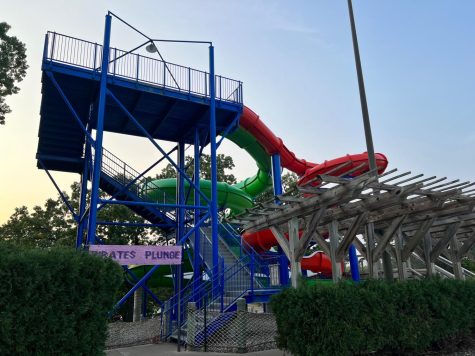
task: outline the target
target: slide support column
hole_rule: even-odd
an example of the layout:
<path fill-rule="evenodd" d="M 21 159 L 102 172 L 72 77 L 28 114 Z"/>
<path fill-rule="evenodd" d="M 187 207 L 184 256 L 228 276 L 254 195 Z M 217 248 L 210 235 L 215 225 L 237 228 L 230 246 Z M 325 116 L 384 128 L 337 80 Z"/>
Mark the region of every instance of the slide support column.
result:
<path fill-rule="evenodd" d="M 107 80 L 107 76 L 109 60 L 109 55 L 111 28 L 111 16 L 108 14 L 105 19 L 105 26 L 102 59 L 99 96 L 97 122 L 95 144 L 94 161 L 92 181 L 88 227 L 87 240 L 90 245 L 94 245 L 96 241 L 96 223 L 97 207 L 99 196 L 99 186 L 102 161 L 102 153 L 103 133 L 105 110 L 106 100 Z"/>
<path fill-rule="evenodd" d="M 275 196 L 281 195 L 283 192 L 282 186 L 281 163 L 280 155 L 277 153 L 272 155 L 272 169 L 273 187 L 273 191 Z M 289 260 L 285 255 L 281 247 L 278 245 L 278 252 L 281 256 L 280 260 L 279 269 L 279 277 L 281 285 L 288 285 L 289 281 L 289 275 L 288 270 Z M 280 202 L 276 197 L 275 203 L 280 205 Z"/>
<path fill-rule="evenodd" d="M 217 290 L 219 281 L 219 255 L 218 246 L 219 242 L 218 237 L 218 205 L 217 182 L 217 164 L 216 145 L 217 147 L 216 138 L 216 111 L 215 113 L 216 105 L 214 59 L 214 48 L 212 44 L 209 47 L 209 53 L 210 77 L 209 81 L 210 93 L 210 122 L 209 127 L 210 133 L 211 177 L 211 201 L 210 212 L 211 218 L 212 240 L 211 238 L 212 246 L 213 278 L 213 284 L 214 290 Z"/>

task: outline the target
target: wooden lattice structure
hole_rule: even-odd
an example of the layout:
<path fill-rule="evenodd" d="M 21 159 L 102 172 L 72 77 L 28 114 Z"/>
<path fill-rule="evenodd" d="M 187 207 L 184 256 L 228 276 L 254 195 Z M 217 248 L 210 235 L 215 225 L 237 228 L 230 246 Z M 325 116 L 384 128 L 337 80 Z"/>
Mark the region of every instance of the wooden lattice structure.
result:
<path fill-rule="evenodd" d="M 449 181 L 445 178 L 425 177 L 421 174 L 413 175 L 409 172 L 400 174 L 394 169 L 378 176 L 370 172 L 351 179 L 345 178 L 362 167 L 356 167 L 337 177 L 328 174 L 318 176 L 312 181 L 292 192 L 276 197 L 279 201 L 260 204 L 241 215 L 234 217 L 231 222 L 238 223 L 247 231 L 255 231 L 270 228 L 290 261 L 294 285 L 300 270 L 300 262 L 312 239 L 316 241 L 318 245 L 332 260 L 334 280 L 340 278 L 341 271 L 339 265 L 348 251 L 349 246 L 353 243 L 367 262 L 370 275 L 376 277 L 380 273 L 379 262 L 383 254 L 388 253 L 397 268 L 399 278 L 406 279 L 411 268 L 409 259 L 415 256 L 424 261 L 426 268 L 425 273 L 430 276 L 436 271 L 436 261 L 443 254 L 452 263 L 453 277 L 463 279 L 465 274 L 459 263 L 475 243 L 475 189 L 471 188 L 475 183 L 456 180 Z M 340 171 L 345 165 L 337 167 L 334 171 Z M 299 240 L 299 230 L 303 230 L 303 235 Z M 284 238 L 287 231 L 290 239 Z M 329 236 L 329 242 L 324 238 Z"/>

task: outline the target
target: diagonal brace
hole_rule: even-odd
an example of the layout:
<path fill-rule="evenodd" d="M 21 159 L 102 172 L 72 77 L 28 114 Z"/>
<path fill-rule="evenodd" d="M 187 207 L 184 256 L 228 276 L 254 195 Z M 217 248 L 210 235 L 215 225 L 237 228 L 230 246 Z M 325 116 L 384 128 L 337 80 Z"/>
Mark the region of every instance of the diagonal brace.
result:
<path fill-rule="evenodd" d="M 290 245 L 288 240 L 286 239 L 284 234 L 281 228 L 277 226 L 271 226 L 270 228 L 276 238 L 277 241 L 288 259 L 290 259 L 291 256 L 290 251 Z"/>
<path fill-rule="evenodd" d="M 456 235 L 457 231 L 462 223 L 463 222 L 455 222 L 457 223 L 450 224 L 447 228 L 443 237 L 439 240 L 437 244 L 432 250 L 430 253 L 430 262 L 434 264 L 435 261 L 447 246 L 452 238 Z"/>
<path fill-rule="evenodd" d="M 47 71 L 48 72 L 45 72 L 62 98 L 64 102 L 72 114 L 74 118 L 82 130 L 85 134 L 85 136 L 89 143 L 93 146 L 95 146 L 95 141 L 92 137 L 89 131 L 87 130 L 82 121 L 76 112 L 67 96 L 66 95 L 57 82 L 54 76 L 51 72 Z"/>
<path fill-rule="evenodd" d="M 201 190 L 197 188 L 193 181 L 187 176 L 186 172 L 182 171 L 178 166 L 166 153 L 148 132 L 135 118 L 120 101 L 112 92 L 110 89 L 107 89 L 107 93 L 116 103 L 120 108 L 129 118 L 134 124 L 150 141 L 160 152 L 161 154 L 165 156 L 170 163 L 188 182 L 202 197 L 209 205 L 211 202 L 205 194 Z"/>
<path fill-rule="evenodd" d="M 460 259 L 464 257 L 475 244 L 475 232 L 467 239 L 466 239 L 462 246 L 459 249 L 458 254 L 458 258 Z"/>
<path fill-rule="evenodd" d="M 338 248 L 336 252 L 337 260 L 342 260 L 345 254 L 348 250 L 351 244 L 355 238 L 362 225 L 366 220 L 368 214 L 369 213 L 365 212 L 358 215 L 353 221 L 351 226 L 348 230 L 343 239 L 340 243 Z"/>
<path fill-rule="evenodd" d="M 402 261 L 407 261 L 413 251 L 417 246 L 422 238 L 423 237 L 428 233 L 431 227 L 435 221 L 435 218 L 431 218 L 424 221 L 416 233 L 412 238 L 407 241 L 406 245 L 405 245 L 401 255 Z"/>
<path fill-rule="evenodd" d="M 298 244 L 295 253 L 295 257 L 297 260 L 301 260 L 305 253 L 311 240 L 312 236 L 314 236 L 314 233 L 322 216 L 323 216 L 326 211 L 326 207 L 322 207 L 313 215 L 306 230 L 305 231 Z"/>
<path fill-rule="evenodd" d="M 392 221 L 390 225 L 385 231 L 383 235 L 380 239 L 378 243 L 373 252 L 372 259 L 375 263 L 381 256 L 387 245 L 396 232 L 401 226 L 405 220 L 408 215 L 403 215 L 398 217 L 397 217 Z"/>

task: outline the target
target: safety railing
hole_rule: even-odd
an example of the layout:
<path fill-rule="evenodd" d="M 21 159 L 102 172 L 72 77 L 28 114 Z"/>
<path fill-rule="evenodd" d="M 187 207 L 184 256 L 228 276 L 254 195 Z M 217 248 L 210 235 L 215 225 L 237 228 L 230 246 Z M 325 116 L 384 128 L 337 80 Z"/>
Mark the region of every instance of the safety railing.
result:
<path fill-rule="evenodd" d="M 114 77 L 118 77 L 146 84 L 168 88 L 182 93 L 210 98 L 209 73 L 172 63 L 111 47 L 109 54 L 108 74 Z M 102 54 L 102 45 L 54 32 L 48 32 L 46 38 L 44 60 L 56 62 L 97 72 L 101 72 Z M 243 102 L 242 93 L 242 82 L 221 76 L 215 75 L 215 91 L 217 100 L 240 104 Z"/>
<path fill-rule="evenodd" d="M 150 193 L 160 188 L 150 181 L 140 173 L 119 158 L 111 152 L 104 148 L 103 147 L 102 162 L 102 172 L 122 185 L 128 188 L 123 191 L 127 190 L 133 193 L 143 200 L 149 200 Z"/>
<path fill-rule="evenodd" d="M 189 302 L 195 302 L 198 308 L 206 307 L 214 310 L 223 311 L 230 307 L 235 301 L 252 287 L 248 279 L 238 283 L 236 277 L 249 264 L 248 260 L 239 260 L 235 265 L 225 268 L 222 259 L 218 266 L 209 270 L 205 278 L 196 279 L 191 282 L 178 293 L 165 302 L 161 314 L 162 334 L 162 338 L 167 338 L 173 334 L 176 330 L 182 327 L 186 324 L 186 307 Z M 234 288 L 239 292 L 229 296 L 226 293 L 226 286 Z M 212 278 L 216 278 L 214 282 Z"/>

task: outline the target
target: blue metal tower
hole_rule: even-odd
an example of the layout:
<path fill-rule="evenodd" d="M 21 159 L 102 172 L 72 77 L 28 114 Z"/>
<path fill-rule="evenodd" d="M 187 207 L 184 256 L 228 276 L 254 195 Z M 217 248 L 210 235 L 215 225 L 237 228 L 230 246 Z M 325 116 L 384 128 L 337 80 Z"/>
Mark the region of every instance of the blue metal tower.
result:
<path fill-rule="evenodd" d="M 76 247 L 81 248 L 98 243 L 97 225 L 118 223 L 98 220 L 98 212 L 107 204 L 124 204 L 149 222 L 142 226 L 158 227 L 175 234 L 177 244 L 181 245 L 193 235 L 195 252 L 193 263 L 196 281 L 201 278 L 200 225 L 210 222 L 211 229 L 213 284 L 218 284 L 219 259 L 216 139 L 217 135 L 229 131 L 237 125 L 242 108 L 242 82 L 214 75 L 214 48 L 211 42 L 158 40 L 149 37 L 109 11 L 105 18 L 104 40 L 102 45 L 49 31 L 44 41 L 41 117 L 37 155 L 38 167 L 45 170 L 60 192 L 50 172 L 55 171 L 78 173 L 81 178 L 80 206 L 77 213 L 62 195 L 77 223 Z M 146 137 L 160 154 L 160 158 L 142 172 L 138 172 L 102 146 L 104 131 Z M 209 72 L 200 71 L 164 61 L 156 45 L 159 41 L 206 44 L 209 50 Z M 178 182 L 175 203 L 150 201 L 146 174 L 163 161 L 168 161 L 177 171 Z M 146 38 L 145 42 L 131 50 L 126 51 L 111 47 L 112 19 L 122 22 Z M 200 189 L 199 177 L 200 173 L 199 162 L 204 147 L 209 144 L 211 159 L 211 197 L 207 197 Z M 155 266 L 140 279 L 133 276 L 136 283 L 118 304 L 122 303 L 140 287 L 155 298 L 146 285 L 146 281 L 159 266 Z M 184 150 L 187 144 L 195 146 L 193 178 L 186 175 Z M 143 56 L 135 52 L 146 45 L 156 50 L 159 58 Z M 156 140 L 176 142 L 175 148 L 166 152 Z M 187 204 L 185 182 L 194 193 L 194 205 Z M 177 291 L 181 290 L 182 271 L 179 267 L 175 273 Z M 109 200 L 101 198 L 100 189 L 110 194 Z M 188 227 L 184 224 L 190 216 L 194 218 L 192 226 Z M 123 227 L 135 224 L 122 222 Z M 199 290 L 199 283 L 195 283 L 195 288 Z M 177 158 L 171 156 L 176 150 Z M 90 195 L 87 189 L 90 181 Z"/>

